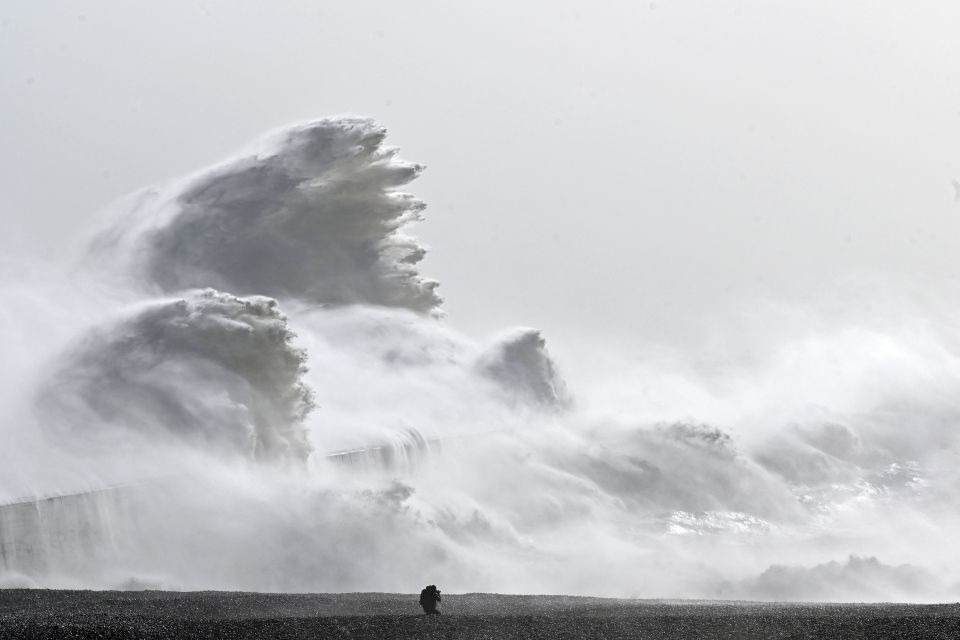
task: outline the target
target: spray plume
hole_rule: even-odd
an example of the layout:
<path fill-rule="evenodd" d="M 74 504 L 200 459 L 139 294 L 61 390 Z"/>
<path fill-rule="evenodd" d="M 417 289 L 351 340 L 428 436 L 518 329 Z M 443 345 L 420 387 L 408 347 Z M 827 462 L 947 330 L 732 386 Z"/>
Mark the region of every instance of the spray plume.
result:
<path fill-rule="evenodd" d="M 425 203 L 398 189 L 416 178 L 424 167 L 398 159 L 396 148 L 384 146 L 385 130 L 368 119 L 320 119 L 274 132 L 236 158 L 164 189 L 148 191 L 129 200 L 133 205 L 93 242 L 91 258 L 163 292 L 210 287 L 236 294 L 294 298 L 327 305 L 366 304 L 403 307 L 422 312 L 433 311 L 440 302 L 434 282 L 420 277 L 415 266 L 425 256 L 425 249 L 400 231 L 404 225 L 419 219 Z"/>

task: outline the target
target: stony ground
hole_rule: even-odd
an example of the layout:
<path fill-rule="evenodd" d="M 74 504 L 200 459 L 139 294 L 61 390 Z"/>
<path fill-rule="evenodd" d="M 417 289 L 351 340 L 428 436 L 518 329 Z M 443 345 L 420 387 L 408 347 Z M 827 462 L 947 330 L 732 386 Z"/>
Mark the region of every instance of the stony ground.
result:
<path fill-rule="evenodd" d="M 635 601 L 555 596 L 517 596 L 482 594 L 444 595 L 442 616 L 419 615 L 415 594 L 272 594 L 209 592 L 116 592 L 25 590 L 0 590 L 0 638 L 199 639 L 373 638 L 478 639 L 538 638 L 549 639 L 645 638 L 737 638 L 889 638 L 960 639 L 960 605 L 839 605 Z"/>

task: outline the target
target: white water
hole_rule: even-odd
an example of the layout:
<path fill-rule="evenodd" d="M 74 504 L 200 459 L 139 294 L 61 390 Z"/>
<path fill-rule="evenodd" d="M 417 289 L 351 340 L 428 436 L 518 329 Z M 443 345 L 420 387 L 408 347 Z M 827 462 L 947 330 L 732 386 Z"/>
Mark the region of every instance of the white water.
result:
<path fill-rule="evenodd" d="M 641 366 L 584 369 L 578 361 L 554 362 L 539 331 L 516 327 L 480 345 L 443 321 L 435 284 L 417 272 L 424 250 L 402 231 L 424 204 L 399 190 L 422 170 L 383 145 L 385 132 L 367 119 L 332 119 L 300 124 L 272 134 L 236 158 L 183 180 L 124 199 L 72 275 L 34 269 L 28 260 L 4 266 L 0 340 L 8 367 L 2 378 L 0 489 L 0 506 L 0 585 L 201 589 L 410 591 L 432 582 L 449 591 L 542 592 L 654 597 L 740 597 L 788 599 L 956 599 L 958 561 L 950 552 L 958 528 L 956 427 L 960 412 L 960 356 L 951 327 L 846 323 L 767 343 L 763 357 L 706 371 L 674 357 L 652 358 Z"/>

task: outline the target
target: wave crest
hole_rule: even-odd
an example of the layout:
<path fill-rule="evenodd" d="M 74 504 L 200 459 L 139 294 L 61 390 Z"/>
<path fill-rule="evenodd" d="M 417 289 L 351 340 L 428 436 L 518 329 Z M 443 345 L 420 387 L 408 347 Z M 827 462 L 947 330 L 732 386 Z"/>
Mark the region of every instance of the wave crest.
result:
<path fill-rule="evenodd" d="M 149 435 L 176 433 L 188 441 L 209 444 L 216 451 L 232 450 L 260 459 L 305 459 L 310 452 L 302 422 L 313 406 L 312 393 L 300 378 L 305 371 L 306 353 L 292 346 L 293 335 L 273 299 L 262 297 L 243 298 L 209 289 L 175 299 L 149 303 L 129 318 L 89 334 L 70 353 L 63 356 L 39 396 L 38 408 L 45 416 L 45 422 L 60 431 L 90 433 L 91 428 L 110 426 Z"/>
<path fill-rule="evenodd" d="M 425 203 L 398 189 L 418 177 L 424 166 L 399 159 L 396 148 L 384 146 L 386 130 L 367 118 L 325 118 L 291 126 L 266 137 L 244 154 L 165 189 L 147 192 L 129 201 L 111 227 L 97 237 L 91 247 L 92 257 L 153 287 L 168 292 L 208 286 L 242 295 L 254 294 L 334 305 L 359 303 L 408 308 L 420 312 L 434 312 L 442 301 L 436 292 L 437 282 L 420 277 L 417 266 L 426 251 L 416 240 L 401 233 L 404 226 L 419 219 Z"/>

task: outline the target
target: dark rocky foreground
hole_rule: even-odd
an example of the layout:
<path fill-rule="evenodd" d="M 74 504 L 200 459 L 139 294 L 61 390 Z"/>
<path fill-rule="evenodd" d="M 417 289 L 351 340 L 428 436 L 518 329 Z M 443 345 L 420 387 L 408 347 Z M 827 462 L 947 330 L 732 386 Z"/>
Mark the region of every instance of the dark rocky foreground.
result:
<path fill-rule="evenodd" d="M 420 616 L 415 595 L 367 593 L 357 594 L 273 594 L 210 592 L 115 592 L 0 589 L 0 638 L 194 639 L 323 638 L 547 638 L 647 638 L 765 638 L 960 638 L 960 604 L 940 605 L 881 604 L 877 605 L 731 603 L 686 601 L 668 602 L 549 596 L 517 596 L 484 594 L 444 595 L 442 616 Z"/>

